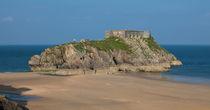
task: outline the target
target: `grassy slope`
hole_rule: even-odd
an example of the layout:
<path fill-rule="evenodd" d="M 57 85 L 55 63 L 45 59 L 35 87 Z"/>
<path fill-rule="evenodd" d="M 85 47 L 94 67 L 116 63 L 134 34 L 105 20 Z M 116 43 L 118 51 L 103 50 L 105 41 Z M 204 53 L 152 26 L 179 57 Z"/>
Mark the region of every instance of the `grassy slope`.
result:
<path fill-rule="evenodd" d="M 132 53 L 131 47 L 127 44 L 126 44 L 124 40 L 118 37 L 113 37 L 115 36 L 108 38 L 104 40 L 90 41 L 89 41 L 82 43 L 80 42 L 74 43 L 74 47 L 81 52 L 83 51 L 90 52 L 90 50 L 85 49 L 85 46 L 91 46 L 98 49 L 99 50 L 103 51 L 108 52 L 115 50 L 122 50 L 127 52 L 128 53 Z"/>
<path fill-rule="evenodd" d="M 95 40 L 83 42 L 70 42 L 65 44 L 59 45 L 55 47 L 51 47 L 50 55 L 51 54 L 53 53 L 55 48 L 58 49 L 62 48 L 62 46 L 70 44 L 73 44 L 74 48 L 79 51 L 81 52 L 92 53 L 90 49 L 89 51 L 86 47 L 86 46 L 90 46 L 102 51 L 109 52 L 113 51 L 114 50 L 121 50 L 125 51 L 129 54 L 133 53 L 132 51 L 132 47 L 126 43 L 123 39 L 118 37 L 113 36 L 106 39 L 102 40 Z M 150 38 L 142 38 L 144 42 L 146 42 L 148 46 L 151 50 L 155 52 L 159 52 L 161 50 L 165 51 L 167 53 L 169 52 L 163 48 L 155 41 L 153 37 L 148 37 Z M 141 49 L 143 50 L 145 49 L 143 48 Z M 139 47 L 141 48 L 141 46 Z"/>
<path fill-rule="evenodd" d="M 168 51 L 163 48 L 155 41 L 153 37 L 148 37 L 150 38 L 143 38 L 144 41 L 147 42 L 149 48 L 154 51 L 157 52 L 157 51 L 162 50 L 166 52 L 166 53 L 170 53 Z"/>

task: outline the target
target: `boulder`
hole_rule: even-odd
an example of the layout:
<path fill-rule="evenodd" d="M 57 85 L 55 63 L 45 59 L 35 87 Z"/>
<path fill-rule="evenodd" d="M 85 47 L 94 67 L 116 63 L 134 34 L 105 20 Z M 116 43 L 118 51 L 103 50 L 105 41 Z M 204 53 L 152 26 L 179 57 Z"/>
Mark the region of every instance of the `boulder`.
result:
<path fill-rule="evenodd" d="M 0 95 L 0 110 L 29 110 L 29 109 L 15 102 L 8 99 L 4 96 Z"/>

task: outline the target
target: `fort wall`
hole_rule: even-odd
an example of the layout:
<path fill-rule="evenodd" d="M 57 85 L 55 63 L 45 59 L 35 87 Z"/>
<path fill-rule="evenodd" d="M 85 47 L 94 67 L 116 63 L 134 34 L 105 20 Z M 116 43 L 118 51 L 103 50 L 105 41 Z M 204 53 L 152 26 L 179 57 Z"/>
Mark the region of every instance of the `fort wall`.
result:
<path fill-rule="evenodd" d="M 106 36 L 105 38 L 112 37 L 110 36 L 115 36 L 125 38 L 137 38 L 138 37 L 149 38 L 151 35 L 149 31 L 143 31 L 129 30 L 109 30 L 105 32 Z"/>

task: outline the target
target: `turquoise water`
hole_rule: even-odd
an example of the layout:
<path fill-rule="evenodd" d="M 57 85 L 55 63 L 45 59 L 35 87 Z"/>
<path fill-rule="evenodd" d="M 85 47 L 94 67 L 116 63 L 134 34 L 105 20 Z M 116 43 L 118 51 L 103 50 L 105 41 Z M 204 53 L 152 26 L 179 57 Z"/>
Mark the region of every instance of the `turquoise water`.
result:
<path fill-rule="evenodd" d="M 163 75 L 172 77 L 172 81 L 188 82 L 192 83 L 209 84 L 210 80 L 210 46 L 191 46 L 171 45 L 164 45 L 162 46 L 175 55 L 178 59 L 182 61 L 184 65 L 180 67 L 174 67 L 168 72 L 164 72 Z M 46 48 L 51 46 L 53 45 L 27 45 L 25 46 L 0 46 L 0 72 L 22 72 L 28 70 L 29 70 L 28 63 L 30 57 L 36 54 L 40 54 Z"/>

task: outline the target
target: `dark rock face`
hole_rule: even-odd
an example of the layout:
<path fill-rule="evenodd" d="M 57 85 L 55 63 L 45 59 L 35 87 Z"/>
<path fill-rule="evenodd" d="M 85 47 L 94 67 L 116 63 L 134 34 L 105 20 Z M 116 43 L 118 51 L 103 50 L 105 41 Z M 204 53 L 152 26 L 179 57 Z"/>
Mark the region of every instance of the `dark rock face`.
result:
<path fill-rule="evenodd" d="M 146 38 L 126 38 L 112 37 L 106 38 L 108 39 L 97 41 L 76 42 L 72 42 L 45 49 L 46 50 L 40 54 L 42 55 L 34 55 L 29 62 L 29 65 L 32 71 L 51 71 L 65 69 L 94 69 L 101 68 L 114 67 L 122 65 L 126 65 L 138 67 L 145 66 L 158 66 L 167 65 L 166 67 L 174 66 L 183 64 L 178 60 L 177 60 L 175 56 L 164 49 L 158 45 L 152 37 Z"/>
<path fill-rule="evenodd" d="M 1 96 L 0 94 L 0 110 L 30 110 L 25 107 L 13 101 L 9 100 L 4 96 Z"/>

